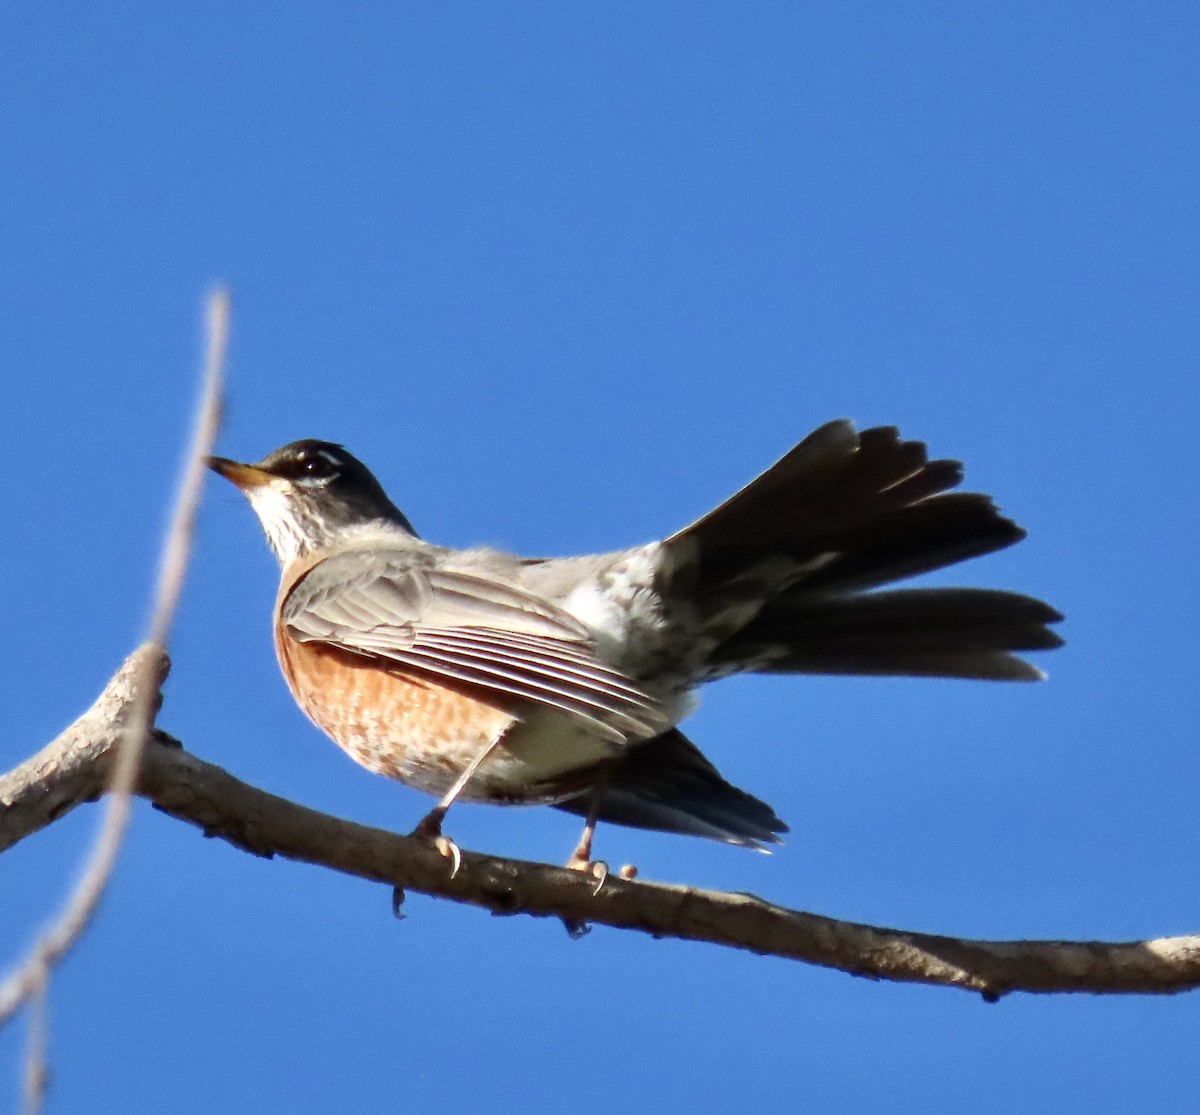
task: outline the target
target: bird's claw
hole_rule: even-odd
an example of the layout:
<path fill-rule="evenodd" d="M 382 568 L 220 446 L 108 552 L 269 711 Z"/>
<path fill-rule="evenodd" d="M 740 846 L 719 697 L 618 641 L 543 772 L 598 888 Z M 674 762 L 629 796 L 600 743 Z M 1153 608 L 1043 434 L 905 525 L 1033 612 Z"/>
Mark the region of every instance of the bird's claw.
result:
<path fill-rule="evenodd" d="M 593 891 L 593 897 L 599 894 L 609 874 L 609 868 L 606 862 L 584 858 L 575 855 L 566 864 L 567 869 L 590 875 L 596 879 L 596 885 Z"/>
<path fill-rule="evenodd" d="M 564 917 L 561 920 L 569 936 L 573 940 L 578 940 L 590 933 L 591 929 L 591 925 L 586 922 L 577 922 Z"/>
<path fill-rule="evenodd" d="M 441 855 L 451 861 L 450 879 L 453 880 L 459 872 L 462 862 L 462 856 L 461 851 L 454 840 L 439 833 L 434 839 L 434 846 Z"/>

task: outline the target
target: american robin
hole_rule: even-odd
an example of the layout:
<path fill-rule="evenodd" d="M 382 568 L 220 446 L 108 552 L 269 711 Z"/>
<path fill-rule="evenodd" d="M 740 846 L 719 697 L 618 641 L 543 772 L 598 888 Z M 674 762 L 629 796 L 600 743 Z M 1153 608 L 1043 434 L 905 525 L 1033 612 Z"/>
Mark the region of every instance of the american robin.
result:
<path fill-rule="evenodd" d="M 1025 535 L 982 494 L 951 491 L 963 477 L 958 461 L 928 460 L 923 443 L 903 440 L 891 426 L 862 430 L 842 419 L 821 426 L 754 481 L 697 521 L 662 541 L 593 556 L 525 558 L 488 548 L 456 550 L 423 541 L 368 468 L 339 445 L 316 440 L 293 441 L 251 465 L 214 457 L 209 464 L 247 495 L 283 568 L 274 625 L 277 654 L 287 683 L 303 711 L 359 763 L 441 798 L 415 831 L 438 839 L 445 811 L 457 799 L 502 803 L 546 803 L 588 818 L 571 865 L 587 865 L 596 821 L 702 836 L 753 847 L 776 843 L 787 828 L 767 804 L 729 784 L 675 725 L 692 709 L 698 685 L 736 673 L 897 675 L 1033 680 L 1044 675 L 1013 651 L 1051 649 L 1062 641 L 1047 625 L 1063 618 L 1042 601 L 1007 591 L 936 587 L 878 590 L 880 586 L 1009 546 Z"/>

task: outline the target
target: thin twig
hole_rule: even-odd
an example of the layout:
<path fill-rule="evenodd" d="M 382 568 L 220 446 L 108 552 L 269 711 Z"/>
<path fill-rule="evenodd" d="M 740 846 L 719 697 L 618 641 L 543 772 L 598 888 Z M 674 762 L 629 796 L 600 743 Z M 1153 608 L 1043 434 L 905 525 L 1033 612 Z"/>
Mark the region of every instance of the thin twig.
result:
<path fill-rule="evenodd" d="M 137 699 L 126 720 L 107 789 L 110 795 L 102 826 L 79 879 L 58 918 L 39 938 L 28 954 L 0 986 L 0 1026 L 32 995 L 42 995 L 52 970 L 79 939 L 93 917 L 110 878 L 128 825 L 131 797 L 147 736 L 158 708 L 159 690 L 148 658 L 139 668 L 147 671 L 133 683 Z M 150 642 L 162 648 L 170 630 L 182 585 L 205 471 L 205 460 L 214 445 L 221 412 L 222 376 L 229 329 L 229 295 L 221 289 L 209 297 L 207 317 L 207 350 L 196 422 L 161 561 L 148 637 Z"/>
<path fill-rule="evenodd" d="M 28 1023 L 29 1029 L 26 1050 L 24 1082 L 23 1115 L 35 1115 L 41 1108 L 49 1082 L 47 1058 L 48 1036 L 48 973 L 42 973 L 36 981 L 31 997 Z"/>

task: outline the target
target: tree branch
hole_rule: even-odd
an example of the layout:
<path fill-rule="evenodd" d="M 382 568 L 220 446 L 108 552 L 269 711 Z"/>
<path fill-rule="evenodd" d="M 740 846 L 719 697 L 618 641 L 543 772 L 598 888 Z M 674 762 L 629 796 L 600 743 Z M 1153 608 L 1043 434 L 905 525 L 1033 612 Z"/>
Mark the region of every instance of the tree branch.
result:
<path fill-rule="evenodd" d="M 115 674 L 93 706 L 38 753 L 0 778 L 0 851 L 49 824 L 82 803 L 100 798 L 110 777 L 113 756 L 122 739 L 136 706 L 139 689 L 145 688 L 156 703 L 152 712 L 156 712 L 160 689 L 169 669 L 168 657 L 159 644 L 146 643 L 133 653 Z"/>
<path fill-rule="evenodd" d="M 560 917 L 569 927 L 596 923 L 800 960 L 871 978 L 945 985 L 978 992 L 991 1001 L 1009 992 L 1171 993 L 1200 986 L 1200 935 L 1123 943 L 1051 941 L 977 941 L 863 925 L 776 906 L 754 896 L 609 877 L 598 891 L 593 879 L 563 868 L 464 851 L 459 875 L 451 879 L 449 862 L 427 842 L 352 823 L 306 808 L 249 785 L 178 747 L 169 737 L 155 731 L 147 742 L 136 791 L 163 811 L 257 856 L 278 855 L 409 890 L 481 907 L 495 914 Z M 7 846 L 104 790 L 121 719 L 137 698 L 137 659 L 149 660 L 158 680 L 167 667 L 165 654 L 149 644 L 135 652 L 92 708 L 51 745 L 0 780 L 0 847 Z"/>

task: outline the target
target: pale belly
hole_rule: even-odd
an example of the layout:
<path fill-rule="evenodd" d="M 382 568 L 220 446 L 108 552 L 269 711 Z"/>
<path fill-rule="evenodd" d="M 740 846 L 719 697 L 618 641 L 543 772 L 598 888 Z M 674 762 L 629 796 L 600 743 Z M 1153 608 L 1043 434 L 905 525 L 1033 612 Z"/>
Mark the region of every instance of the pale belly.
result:
<path fill-rule="evenodd" d="M 461 793 L 460 799 L 502 803 L 548 803 L 572 797 L 586 789 L 598 764 L 620 753 L 620 745 L 588 731 L 586 722 L 546 708 L 518 717 L 515 708 L 481 690 L 451 689 L 417 677 L 385 673 L 368 662 L 332 648 L 280 639 L 277 644 L 281 668 L 296 700 L 308 717 L 361 765 L 438 797 L 445 793 L 473 760 L 493 742 L 500 741 Z"/>

